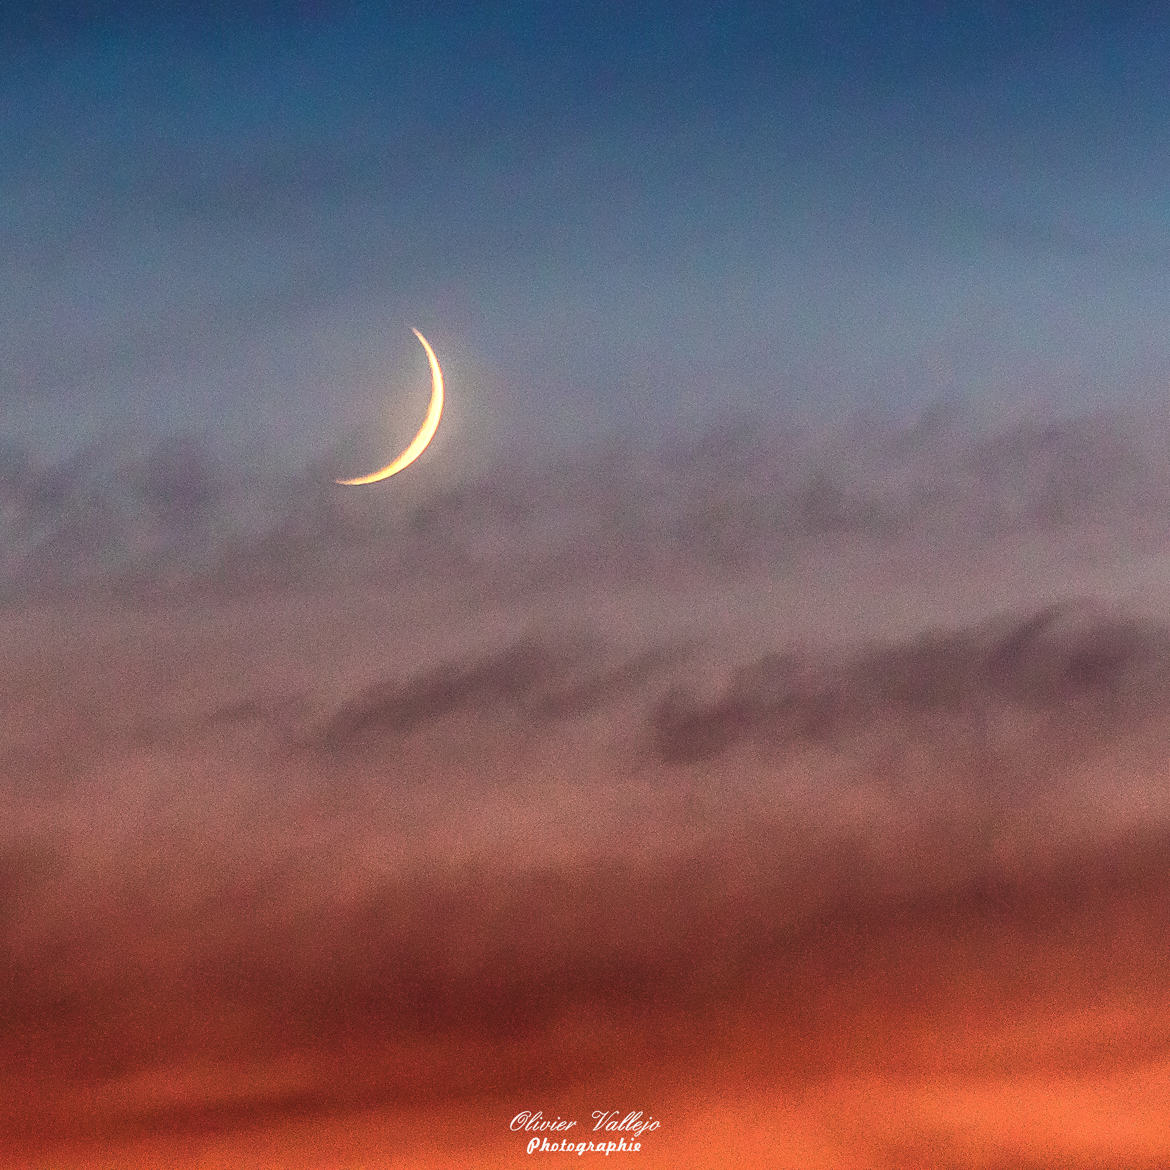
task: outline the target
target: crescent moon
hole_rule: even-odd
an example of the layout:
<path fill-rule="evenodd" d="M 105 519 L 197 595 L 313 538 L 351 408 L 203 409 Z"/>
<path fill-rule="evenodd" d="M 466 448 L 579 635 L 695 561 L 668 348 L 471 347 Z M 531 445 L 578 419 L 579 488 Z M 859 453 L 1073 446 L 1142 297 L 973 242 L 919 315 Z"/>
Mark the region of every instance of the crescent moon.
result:
<path fill-rule="evenodd" d="M 401 471 L 417 460 L 430 443 L 439 425 L 444 402 L 444 384 L 442 371 L 434 351 L 425 337 L 416 329 L 412 327 L 413 332 L 425 350 L 429 362 L 432 380 L 432 392 L 427 414 L 420 429 L 411 442 L 396 459 L 383 468 L 359 477 L 334 480 L 337 484 L 347 486 L 371 484 L 384 480 Z"/>

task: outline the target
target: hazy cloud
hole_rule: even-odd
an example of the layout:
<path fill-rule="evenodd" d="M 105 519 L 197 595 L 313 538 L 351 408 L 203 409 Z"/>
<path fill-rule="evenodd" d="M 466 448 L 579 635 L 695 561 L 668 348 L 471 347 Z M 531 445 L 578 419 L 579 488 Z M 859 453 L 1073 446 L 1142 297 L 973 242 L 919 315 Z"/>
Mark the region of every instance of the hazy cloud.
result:
<path fill-rule="evenodd" d="M 1111 472 L 1091 461 L 1116 441 L 1113 424 L 978 437 L 966 421 L 923 419 L 869 437 L 729 433 L 656 451 L 613 450 L 389 497 L 335 493 L 311 479 L 239 471 L 194 439 L 134 454 L 104 447 L 58 463 L 6 452 L 4 513 L 25 542 L 10 565 L 4 634 L 0 944 L 5 952 L 0 1056 L 19 1069 L 0 1126 L 33 1159 L 68 1142 L 207 1140 L 245 1128 L 456 1103 L 475 1112 L 609 1078 L 669 1103 L 698 1087 L 720 1100 L 728 1077 L 774 1097 L 782 1091 L 800 1125 L 827 1133 L 812 1102 L 864 1084 L 838 1108 L 873 1166 L 899 1145 L 873 1120 L 878 1106 L 908 1118 L 904 1135 L 959 1133 L 926 1089 L 942 1083 L 1004 1102 L 1023 1084 L 1076 1077 L 1084 1095 L 1153 1073 L 1166 1028 L 1147 1009 L 1162 982 L 1170 802 L 1160 781 L 1170 723 L 1170 635 L 1157 608 L 1097 596 L 1070 599 L 1071 569 L 1029 580 L 1033 600 L 1010 600 L 1011 528 L 983 532 L 990 551 L 986 595 L 956 591 L 929 617 L 922 600 L 947 567 L 954 540 L 915 499 L 952 475 L 1014 500 L 1018 532 L 1057 530 L 1040 500 L 1055 477 L 1074 477 L 1060 525 L 1147 507 L 1118 488 L 1154 457 L 1119 458 Z M 834 479 L 898 522 L 843 521 L 789 506 Z M 1118 582 L 1141 561 L 1115 543 Z M 30 566 L 53 564 L 54 588 L 32 583 Z"/>
<path fill-rule="evenodd" d="M 974 630 L 927 634 L 902 645 L 874 648 L 834 666 L 819 658 L 772 654 L 736 671 L 716 698 L 698 701 L 677 690 L 658 705 L 650 721 L 651 735 L 664 762 L 707 759 L 747 735 L 777 743 L 806 741 L 839 742 L 872 724 L 891 719 L 917 719 L 926 735 L 929 717 L 957 716 L 972 719 L 994 707 L 1014 705 L 1044 711 L 1061 711 L 1078 719 L 1131 718 L 1162 703 L 1170 686 L 1170 639 L 1162 628 L 1127 615 L 1104 612 L 1090 604 L 1061 603 L 1020 619 L 998 619 Z"/>
<path fill-rule="evenodd" d="M 330 719 L 320 735 L 320 746 L 328 750 L 340 750 L 383 733 L 402 734 L 423 723 L 440 720 L 454 712 L 466 711 L 480 718 L 509 717 L 540 721 L 578 715 L 637 689 L 670 661 L 673 655 L 658 650 L 606 667 L 607 650 L 584 639 L 552 641 L 531 635 L 468 663 L 446 663 L 414 677 L 394 678 L 372 686 L 344 704 Z"/>
<path fill-rule="evenodd" d="M 567 580 L 642 581 L 701 568 L 721 573 L 779 566 L 812 550 L 927 542 L 936 547 L 971 547 L 1002 534 L 1059 534 L 1073 529 L 1110 530 L 1115 544 L 1161 540 L 1161 519 L 1170 505 L 1170 459 L 1152 419 L 1103 415 L 1044 421 L 982 422 L 935 410 L 908 422 L 876 421 L 817 431 L 770 424 L 738 425 L 700 437 L 674 436 L 649 449 L 617 442 L 540 459 L 502 451 L 499 463 L 445 484 L 424 468 L 392 494 L 345 492 L 332 485 L 331 455 L 291 472 L 273 459 L 233 456 L 191 436 L 166 439 L 135 453 L 110 442 L 52 459 L 12 445 L 0 454 L 0 517 L 5 539 L 0 585 L 8 596 L 105 591 L 174 597 L 177 591 L 245 593 L 346 579 L 389 589 L 406 580 L 461 581 L 471 590 L 540 590 Z"/>

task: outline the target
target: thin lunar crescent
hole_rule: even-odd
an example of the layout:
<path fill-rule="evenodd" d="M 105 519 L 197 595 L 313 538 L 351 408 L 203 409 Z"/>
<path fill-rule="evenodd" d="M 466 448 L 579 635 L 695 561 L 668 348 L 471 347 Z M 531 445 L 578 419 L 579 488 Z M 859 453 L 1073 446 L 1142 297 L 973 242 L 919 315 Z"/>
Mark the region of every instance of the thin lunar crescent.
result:
<path fill-rule="evenodd" d="M 436 355 L 425 337 L 416 329 L 412 327 L 412 331 L 424 348 L 429 362 L 432 379 L 432 394 L 428 410 L 421 428 L 406 449 L 392 462 L 383 468 L 363 476 L 347 479 L 339 479 L 334 482 L 344 486 L 371 484 L 385 479 L 399 472 L 417 460 L 430 443 L 439 425 L 444 402 L 444 385 L 442 372 Z"/>

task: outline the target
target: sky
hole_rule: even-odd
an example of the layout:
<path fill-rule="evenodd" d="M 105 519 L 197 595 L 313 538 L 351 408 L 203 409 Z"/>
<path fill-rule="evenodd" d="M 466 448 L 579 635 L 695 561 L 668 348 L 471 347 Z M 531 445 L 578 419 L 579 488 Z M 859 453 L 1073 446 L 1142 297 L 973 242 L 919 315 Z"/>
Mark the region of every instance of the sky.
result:
<path fill-rule="evenodd" d="M 3 198 L 4 435 L 66 447 L 99 433 L 223 432 L 304 455 L 326 439 L 409 417 L 420 364 L 407 327 L 423 328 L 466 390 L 463 417 L 482 443 L 604 433 L 652 420 L 879 405 L 905 411 L 936 400 L 1097 402 L 1160 392 L 1170 355 L 1164 329 L 1167 129 L 1162 68 L 1170 25 L 1143 6 L 1074 4 L 825 4 L 609 4 L 193 4 L 178 19 L 150 5 L 12 6 L 3 23 Z"/>
<path fill-rule="evenodd" d="M 0 1170 L 502 1170 L 543 1164 L 519 1115 L 572 1119 L 571 1140 L 595 1141 L 594 1112 L 642 1113 L 640 1170 L 1144 1170 L 1169 1164 L 1165 929 L 1170 839 L 1170 419 L 1165 301 L 1168 20 L 1128 4 L 187 4 L 5 5 L 0 16 L 0 1060 Z M 336 485 L 404 448 L 426 412 L 427 364 L 412 325 L 436 347 L 448 393 L 435 440 L 411 467 L 374 486 Z"/>

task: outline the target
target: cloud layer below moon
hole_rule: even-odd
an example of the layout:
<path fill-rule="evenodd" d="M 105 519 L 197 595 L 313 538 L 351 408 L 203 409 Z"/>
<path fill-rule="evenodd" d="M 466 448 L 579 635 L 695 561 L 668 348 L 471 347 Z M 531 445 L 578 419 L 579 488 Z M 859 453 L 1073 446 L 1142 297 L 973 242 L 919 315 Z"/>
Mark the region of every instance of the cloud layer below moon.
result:
<path fill-rule="evenodd" d="M 3 1064 L 19 1070 L 0 1114 L 10 1165 L 514 1165 L 523 1155 L 506 1121 L 523 1107 L 568 1115 L 642 1108 L 664 1119 L 639 1164 L 857 1167 L 1144 1166 L 1170 1155 L 1161 1121 L 1169 1072 L 1162 937 L 1170 806 L 1163 781 L 1170 689 L 1169 581 L 1157 513 L 1170 483 L 1148 431 L 1119 418 L 987 426 L 930 418 L 855 435 L 738 432 L 530 467 L 477 484 L 443 485 L 352 507 L 305 478 L 248 478 L 192 443 L 137 456 L 104 450 L 53 465 L 10 451 L 3 476 L 7 541 L 0 925 L 5 953 Z"/>

